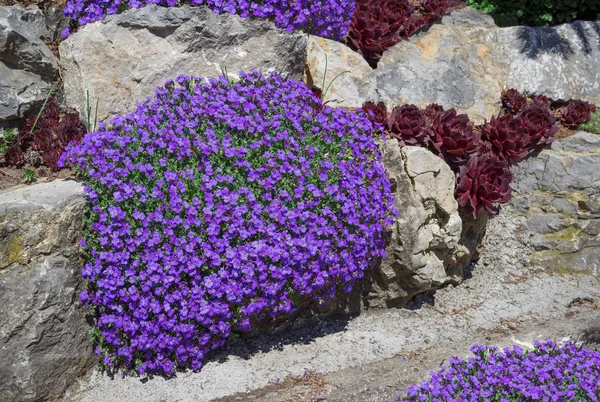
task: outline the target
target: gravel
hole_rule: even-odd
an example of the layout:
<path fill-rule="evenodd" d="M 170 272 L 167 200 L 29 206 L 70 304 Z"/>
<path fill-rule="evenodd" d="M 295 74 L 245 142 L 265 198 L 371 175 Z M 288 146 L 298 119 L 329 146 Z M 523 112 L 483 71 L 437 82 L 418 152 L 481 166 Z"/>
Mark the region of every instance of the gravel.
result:
<path fill-rule="evenodd" d="M 149 379 L 110 377 L 95 371 L 68 391 L 64 401 L 120 401 L 127 394 L 127 401 L 196 401 L 211 401 L 221 397 L 223 401 L 263 400 L 268 401 L 284 400 L 292 389 L 295 396 L 315 389 L 301 380 L 291 381 L 296 386 L 288 387 L 291 377 L 302 376 L 306 370 L 327 374 L 328 385 L 323 385 L 328 401 L 388 401 L 410 383 L 419 381 L 451 354 L 466 354 L 470 345 L 476 342 L 520 343 L 527 344 L 540 337 L 575 336 L 575 332 L 594 321 L 600 324 L 600 285 L 597 277 L 589 275 L 557 275 L 527 264 L 530 250 L 527 231 L 508 209 L 490 222 L 479 262 L 474 264 L 461 285 L 418 296 L 405 309 L 371 310 L 355 317 L 335 317 L 289 332 L 234 341 L 229 347 L 212 358 L 199 373 L 185 372 L 169 379 L 158 377 Z M 405 360 L 409 361 L 408 367 L 396 364 Z M 411 382 L 398 382 L 399 377 Z"/>

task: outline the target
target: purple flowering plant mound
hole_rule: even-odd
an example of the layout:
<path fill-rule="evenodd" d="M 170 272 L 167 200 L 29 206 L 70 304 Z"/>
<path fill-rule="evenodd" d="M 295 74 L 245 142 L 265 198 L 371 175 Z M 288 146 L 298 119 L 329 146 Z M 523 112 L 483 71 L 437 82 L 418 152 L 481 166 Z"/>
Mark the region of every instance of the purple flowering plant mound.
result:
<path fill-rule="evenodd" d="M 64 39 L 69 36 L 72 28 L 96 21 L 102 20 L 108 15 L 119 13 L 128 9 L 140 8 L 152 4 L 168 7 L 172 7 L 185 5 L 198 6 L 205 5 L 217 14 L 224 13 L 236 14 L 243 18 L 263 18 L 273 20 L 277 27 L 284 29 L 290 32 L 300 29 L 319 36 L 340 40 L 346 35 L 350 26 L 352 16 L 355 10 L 355 0 L 264 0 L 260 1 L 252 0 L 89 0 L 67 0 L 64 10 L 64 15 L 72 19 L 72 26 L 63 30 L 62 35 Z"/>
<path fill-rule="evenodd" d="M 517 346 L 500 351 L 497 347 L 471 346 L 471 352 L 476 356 L 464 361 L 457 357 L 451 357 L 448 366 L 442 366 L 438 372 L 432 372 L 429 381 L 410 387 L 404 396 L 396 401 L 443 402 L 483 401 L 490 402 L 557 401 L 571 402 L 598 401 L 600 396 L 600 352 L 580 348 L 570 341 L 561 346 L 549 340 L 543 342 L 535 341 L 533 351 L 524 351 Z"/>
<path fill-rule="evenodd" d="M 372 136 L 379 127 L 370 122 L 365 112 L 326 107 L 303 83 L 283 78 L 274 72 L 266 77 L 255 71 L 241 74 L 237 83 L 222 77 L 209 80 L 183 76 L 169 81 L 135 111 L 119 117 L 84 137 L 80 144 L 71 143 L 59 163 L 72 165 L 84 178 L 89 202 L 85 237 L 82 244 L 89 260 L 82 271 L 90 286 L 81 295 L 82 301 L 95 307 L 97 322 L 93 334 L 98 345 L 96 352 L 108 368 L 170 374 L 181 368 L 200 369 L 208 352 L 225 344 L 232 331 L 250 331 L 255 321 L 291 312 L 300 298 L 311 297 L 318 302 L 333 296 L 338 288 L 348 290 L 384 254 L 386 230 L 395 215 L 390 184 Z"/>

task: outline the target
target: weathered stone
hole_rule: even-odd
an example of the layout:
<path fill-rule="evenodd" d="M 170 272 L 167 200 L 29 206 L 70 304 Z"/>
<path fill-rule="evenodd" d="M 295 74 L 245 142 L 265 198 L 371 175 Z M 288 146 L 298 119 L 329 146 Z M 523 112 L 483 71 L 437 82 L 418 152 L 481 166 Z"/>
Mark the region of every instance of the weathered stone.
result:
<path fill-rule="evenodd" d="M 312 46 L 308 53 L 324 60 L 323 52 L 334 60 L 336 72 L 347 70 L 353 71 L 333 84 L 330 91 L 339 94 L 347 106 L 359 106 L 366 100 L 385 102 L 390 107 L 411 102 L 422 107 L 434 102 L 467 114 L 478 124 L 488 120 L 499 111 L 502 89 L 514 87 L 527 94 L 543 94 L 557 100 L 580 99 L 600 103 L 600 39 L 600 21 L 566 24 L 555 27 L 518 27 L 498 28 L 488 16 L 468 8 L 454 12 L 422 33 L 399 43 L 384 53 L 376 69 L 369 72 L 365 64 L 345 55 L 339 58 L 335 55 L 342 45 L 327 48 L 332 52 Z M 311 74 L 315 68 L 313 62 L 309 67 Z"/>
<path fill-rule="evenodd" d="M 24 117 L 41 104 L 51 88 L 51 83 L 58 79 L 58 65 L 53 54 L 41 39 L 48 35 L 45 16 L 37 7 L 26 9 L 20 6 L 0 6 L 0 122 L 19 119 Z"/>
<path fill-rule="evenodd" d="M 311 35 L 308 42 L 307 59 L 305 77 L 305 82 L 310 86 L 323 87 L 323 78 L 326 72 L 324 90 L 331 85 L 323 101 L 329 101 L 336 105 L 347 107 L 361 107 L 364 101 L 359 94 L 359 88 L 362 81 L 367 75 L 371 73 L 372 69 L 362 56 L 343 44 L 327 39 Z M 324 70 L 327 64 L 327 71 Z"/>
<path fill-rule="evenodd" d="M 217 77 L 226 69 L 230 76 L 234 77 L 242 70 L 248 71 L 255 68 L 262 71 L 275 70 L 296 79 L 301 79 L 306 59 L 307 35 L 300 33 L 289 33 L 279 29 L 270 21 L 254 19 L 246 19 L 226 13 L 217 15 L 205 7 L 183 7 L 171 8 L 149 6 L 139 9 L 131 10 L 85 26 L 60 44 L 59 51 L 66 103 L 83 114 L 86 103 L 86 90 L 89 90 L 90 103 L 99 100 L 98 117 L 101 121 L 132 109 L 136 103 L 153 94 L 155 87 L 179 75 L 190 75 L 204 77 Z"/>
<path fill-rule="evenodd" d="M 395 199 L 395 207 L 401 212 L 390 230 L 389 244 L 386 250 L 387 255 L 378 267 L 374 278 L 374 282 L 367 296 L 367 303 L 372 307 L 402 305 L 411 299 L 414 295 L 452 283 L 459 283 L 463 277 L 463 270 L 469 263 L 473 254 L 466 245 L 460 242 L 464 230 L 458 210 L 458 205 L 454 197 L 455 176 L 450 168 L 444 161 L 427 150 L 419 147 L 408 147 L 400 148 L 395 140 L 379 143 L 384 165 L 388 171 Z M 482 237 L 477 233 L 476 242 Z"/>
<path fill-rule="evenodd" d="M 0 193 L 0 346 L 0 401 L 25 401 L 58 400 L 67 387 L 88 369 L 94 362 L 89 335 L 89 327 L 85 320 L 86 309 L 81 306 L 78 295 L 85 285 L 81 276 L 82 260 L 77 243 L 82 235 L 82 219 L 84 204 L 81 186 L 74 182 L 56 181 Z"/>
<path fill-rule="evenodd" d="M 531 258 L 532 263 L 560 272 L 578 272 L 583 271 L 598 274 L 600 269 L 600 219 L 600 172 L 597 167 L 600 166 L 600 148 L 597 135 L 582 132 L 554 143 L 551 148 L 544 150 L 535 157 L 529 158 L 514 168 L 515 177 L 512 184 L 514 195 L 512 212 L 515 218 L 525 218 L 527 228 L 530 233 L 530 241 L 535 250 Z M 524 198 L 528 203 L 527 208 L 523 207 Z"/>
<path fill-rule="evenodd" d="M 469 7 L 465 7 L 454 11 L 442 18 L 441 25 L 477 26 L 480 27 L 484 26 L 493 28 L 497 27 L 494 20 L 490 15 Z"/>

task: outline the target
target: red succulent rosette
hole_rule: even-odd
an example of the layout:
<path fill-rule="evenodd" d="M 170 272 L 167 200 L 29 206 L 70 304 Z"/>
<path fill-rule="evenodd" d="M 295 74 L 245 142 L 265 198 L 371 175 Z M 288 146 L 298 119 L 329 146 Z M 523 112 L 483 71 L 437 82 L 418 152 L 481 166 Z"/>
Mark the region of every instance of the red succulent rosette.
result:
<path fill-rule="evenodd" d="M 584 101 L 578 100 L 573 100 L 575 101 L 570 101 L 568 105 L 560 110 L 560 120 L 563 125 L 571 129 L 577 129 L 581 125 L 590 121 L 591 115 L 596 109 L 595 105 L 589 103 Z"/>
<path fill-rule="evenodd" d="M 516 164 L 528 154 L 529 139 L 529 135 L 526 129 L 524 129 L 519 118 L 515 118 L 512 114 L 505 114 L 498 117 L 492 117 L 490 121 L 480 127 L 482 138 L 489 146 L 490 151 L 497 155 L 501 160 L 506 161 L 510 164 Z"/>
<path fill-rule="evenodd" d="M 427 134 L 427 122 L 425 116 L 417 106 L 413 105 L 396 106 L 392 111 L 388 123 L 388 130 L 393 136 L 399 140 L 402 146 L 409 145 L 418 145 L 423 146 L 427 144 L 428 137 Z"/>
<path fill-rule="evenodd" d="M 501 160 L 495 154 L 489 153 L 472 157 L 466 165 L 461 166 L 457 179 L 456 196 L 459 205 L 476 219 L 484 210 L 492 215 L 498 214 L 499 210 L 496 205 L 506 203 L 510 201 L 512 193 L 510 185 L 513 177 L 506 162 Z"/>
<path fill-rule="evenodd" d="M 527 106 L 527 98 L 519 93 L 519 91 L 515 89 L 509 89 L 502 92 L 502 103 L 505 109 L 511 113 L 515 114 L 520 112 L 522 110 Z"/>

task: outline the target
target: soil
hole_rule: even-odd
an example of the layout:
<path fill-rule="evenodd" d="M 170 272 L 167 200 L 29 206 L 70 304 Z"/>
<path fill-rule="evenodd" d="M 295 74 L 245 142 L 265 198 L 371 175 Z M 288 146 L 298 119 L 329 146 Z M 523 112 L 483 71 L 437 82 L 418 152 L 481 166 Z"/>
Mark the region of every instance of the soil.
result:
<path fill-rule="evenodd" d="M 37 177 L 36 181 L 31 184 L 51 181 L 58 179 L 62 179 L 75 177 L 74 172 L 69 169 L 63 169 L 57 172 L 51 172 L 48 168 L 43 166 L 36 168 L 27 166 L 23 168 L 5 167 L 0 167 L 0 191 L 6 190 L 16 186 L 24 184 L 23 179 L 24 170 L 29 169 L 35 172 Z"/>

